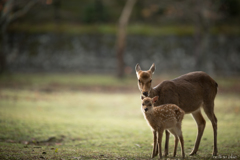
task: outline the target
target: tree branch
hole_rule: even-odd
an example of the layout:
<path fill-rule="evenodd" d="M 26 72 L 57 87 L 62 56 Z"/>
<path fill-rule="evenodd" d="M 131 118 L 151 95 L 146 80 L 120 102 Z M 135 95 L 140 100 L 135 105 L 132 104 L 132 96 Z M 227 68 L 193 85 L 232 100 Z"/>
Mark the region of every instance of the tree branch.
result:
<path fill-rule="evenodd" d="M 5 5 L 1 16 L 0 22 L 1 30 L 2 28 L 2 32 L 3 34 L 6 30 L 9 24 L 13 21 L 25 15 L 38 1 L 39 0 L 31 0 L 21 9 L 15 12 L 11 11 L 13 10 L 14 0 L 8 0 Z"/>
<path fill-rule="evenodd" d="M 24 8 L 18 11 L 13 14 L 11 14 L 8 21 L 11 22 L 25 15 L 38 1 L 39 0 L 30 0 L 24 7 Z"/>
<path fill-rule="evenodd" d="M 12 10 L 12 8 L 14 0 L 8 0 L 5 4 L 3 9 L 2 12 L 0 20 L 0 26 L 2 26 L 2 24 L 6 21 L 9 14 Z"/>
<path fill-rule="evenodd" d="M 126 35 L 126 28 L 132 11 L 133 7 L 136 2 L 136 0 L 127 0 L 126 4 L 121 14 L 119 21 L 118 31 L 117 40 L 117 51 L 118 67 L 118 77 L 122 78 L 124 75 L 124 66 L 123 55 L 125 47 Z"/>

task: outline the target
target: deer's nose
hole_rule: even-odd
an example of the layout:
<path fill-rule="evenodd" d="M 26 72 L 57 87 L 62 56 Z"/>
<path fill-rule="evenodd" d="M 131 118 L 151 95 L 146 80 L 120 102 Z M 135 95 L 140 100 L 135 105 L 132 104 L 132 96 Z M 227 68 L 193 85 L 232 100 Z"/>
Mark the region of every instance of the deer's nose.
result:
<path fill-rule="evenodd" d="M 143 95 L 147 97 L 148 96 L 148 92 L 143 92 Z"/>
<path fill-rule="evenodd" d="M 149 109 L 147 108 L 143 109 L 145 110 L 145 112 Z"/>

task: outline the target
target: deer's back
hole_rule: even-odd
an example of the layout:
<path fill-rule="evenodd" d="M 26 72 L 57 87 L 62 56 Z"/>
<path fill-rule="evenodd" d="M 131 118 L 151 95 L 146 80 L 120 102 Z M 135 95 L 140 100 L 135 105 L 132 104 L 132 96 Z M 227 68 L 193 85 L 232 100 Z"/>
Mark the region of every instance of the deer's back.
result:
<path fill-rule="evenodd" d="M 156 94 L 160 97 L 158 102 L 155 105 L 157 106 L 163 104 L 172 103 L 177 105 L 187 113 L 191 113 L 198 109 L 204 102 L 214 100 L 215 97 L 217 92 L 217 84 L 209 75 L 204 72 L 198 71 L 200 72 L 192 72 L 181 76 L 175 79 L 167 81 L 164 81 L 160 84 L 154 88 Z M 152 95 L 155 96 L 157 95 Z"/>

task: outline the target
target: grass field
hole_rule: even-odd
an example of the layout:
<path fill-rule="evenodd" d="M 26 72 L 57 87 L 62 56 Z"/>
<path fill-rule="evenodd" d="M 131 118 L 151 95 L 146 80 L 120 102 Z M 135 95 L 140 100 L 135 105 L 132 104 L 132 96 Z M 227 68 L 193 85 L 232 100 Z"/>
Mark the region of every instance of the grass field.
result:
<path fill-rule="evenodd" d="M 37 23 L 24 23 L 20 22 L 22 23 L 13 23 L 9 28 L 9 30 L 14 32 L 37 33 L 62 33 L 71 35 L 84 34 L 105 34 L 116 35 L 117 33 L 117 29 L 116 24 L 102 24 L 90 25 L 63 23 L 56 23 L 52 22 L 48 23 L 41 23 L 41 26 Z M 163 25 L 159 26 L 138 24 L 131 24 L 127 27 L 127 31 L 129 35 L 134 35 L 157 36 L 176 35 L 181 36 L 190 36 L 194 34 L 194 26 L 190 25 Z M 216 27 L 212 27 L 210 30 L 211 33 L 215 35 L 221 34 L 234 35 L 239 35 L 240 33 L 239 26 L 237 25 L 228 25 L 224 24 L 226 25 L 219 25 Z"/>
<path fill-rule="evenodd" d="M 58 75 L 24 75 L 20 74 L 16 75 L 0 77 L 0 159 L 150 159 L 152 147 L 152 134 L 150 129 L 144 119 L 140 110 L 141 100 L 136 85 L 136 78 L 132 77 L 121 80 L 116 79 L 110 76 L 89 76 Z M 239 159 L 240 155 L 240 100 L 238 92 L 229 92 L 220 92 L 215 101 L 215 112 L 218 119 L 218 149 L 219 153 L 218 157 L 211 157 L 213 146 L 213 133 L 210 121 L 205 116 L 207 123 L 197 156 L 190 157 L 188 155 L 185 159 L 227 159 L 225 158 Z M 183 121 L 183 134 L 185 142 L 185 150 L 186 154 L 190 153 L 193 147 L 196 138 L 197 130 L 195 122 L 190 115 L 186 115 Z M 172 157 L 174 138 L 170 136 L 170 152 L 169 159 L 181 158 L 180 145 L 179 146 L 176 158 Z M 218 81 L 227 88 L 238 84 L 236 80 L 221 80 Z M 88 91 L 82 86 L 89 87 L 94 87 L 94 89 Z M 128 90 L 118 90 L 127 86 L 133 89 Z M 100 81 L 89 81 L 93 78 Z"/>

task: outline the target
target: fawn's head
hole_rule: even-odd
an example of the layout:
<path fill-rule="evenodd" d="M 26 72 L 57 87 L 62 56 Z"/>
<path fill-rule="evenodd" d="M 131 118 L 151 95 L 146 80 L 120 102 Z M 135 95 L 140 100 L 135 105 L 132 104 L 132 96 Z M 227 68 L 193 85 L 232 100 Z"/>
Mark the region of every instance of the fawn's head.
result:
<path fill-rule="evenodd" d="M 154 104 L 158 99 L 160 97 L 156 96 L 154 98 L 146 97 L 142 100 L 142 109 L 144 112 L 151 111 L 151 110 L 154 106 Z"/>
<path fill-rule="evenodd" d="M 154 73 L 155 69 L 155 65 L 153 63 L 149 70 L 145 71 L 142 71 L 139 64 L 137 64 L 135 68 L 137 77 L 138 79 L 138 84 L 139 90 L 140 90 L 142 95 L 144 96 L 142 97 L 146 97 L 150 95 L 150 93 L 152 86 L 151 88 L 152 82 L 152 76 Z"/>

